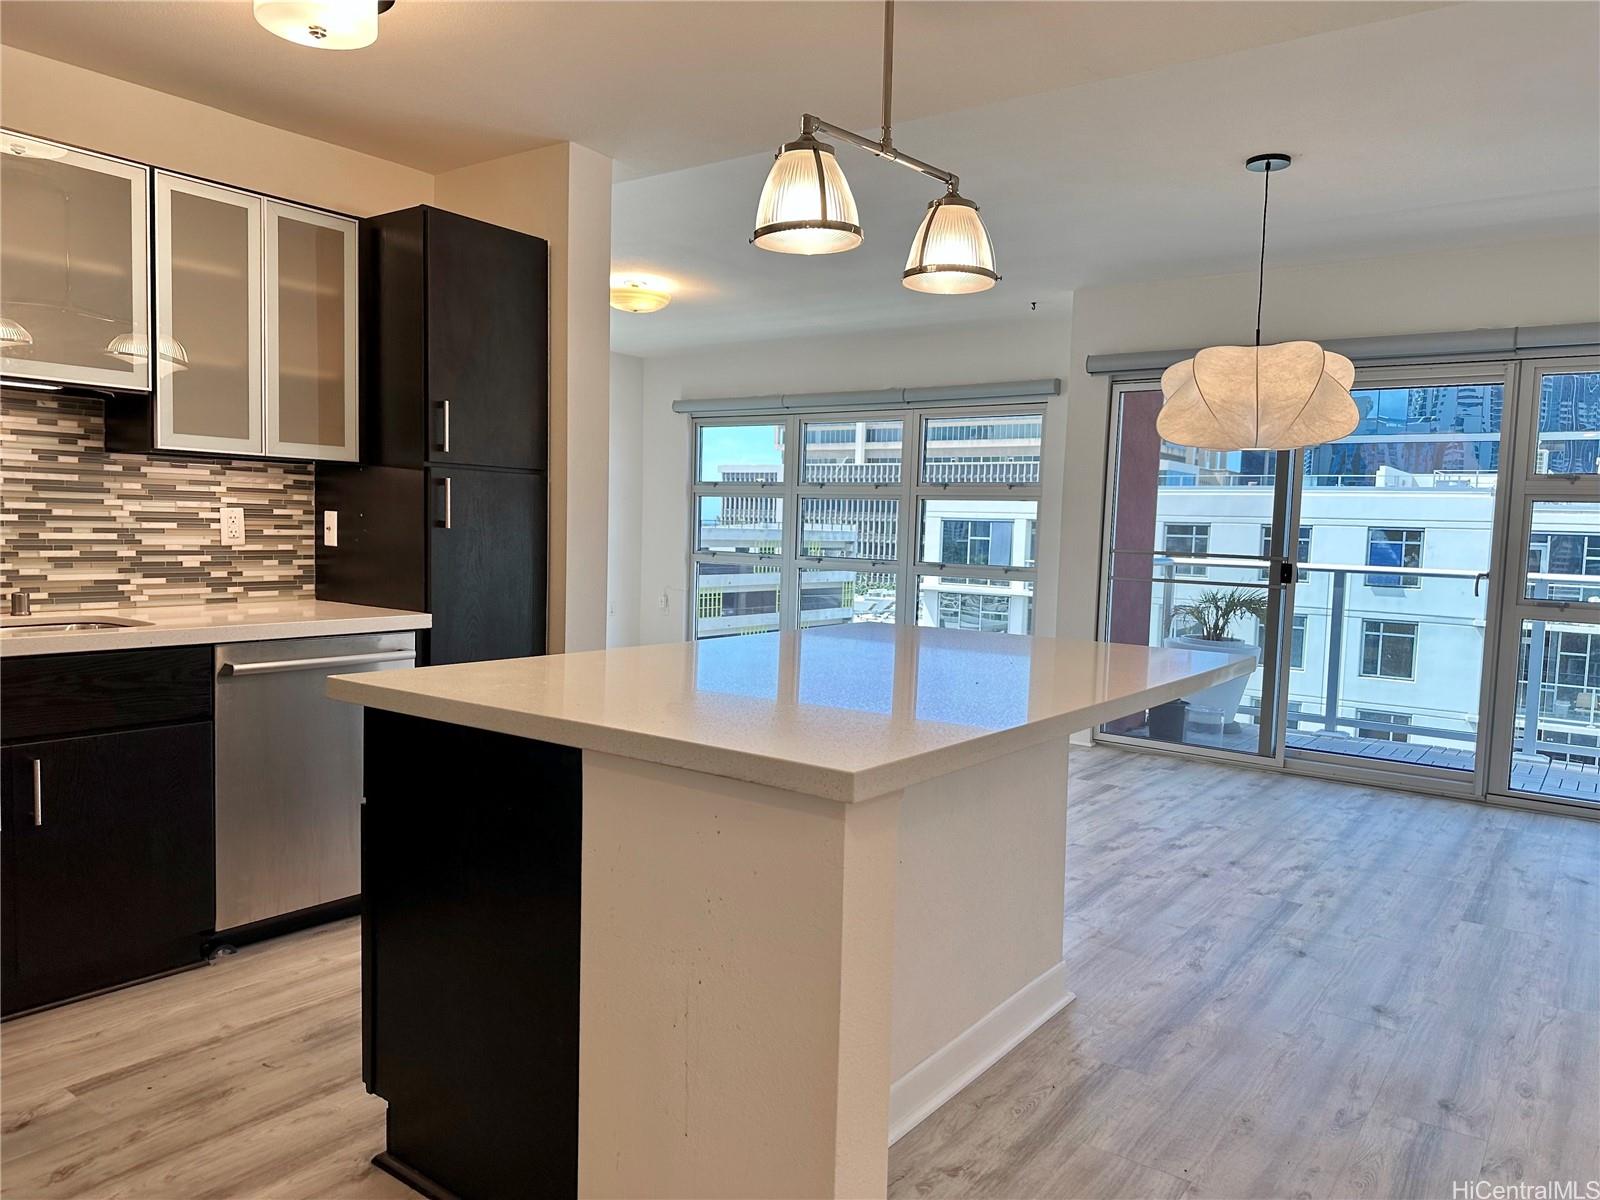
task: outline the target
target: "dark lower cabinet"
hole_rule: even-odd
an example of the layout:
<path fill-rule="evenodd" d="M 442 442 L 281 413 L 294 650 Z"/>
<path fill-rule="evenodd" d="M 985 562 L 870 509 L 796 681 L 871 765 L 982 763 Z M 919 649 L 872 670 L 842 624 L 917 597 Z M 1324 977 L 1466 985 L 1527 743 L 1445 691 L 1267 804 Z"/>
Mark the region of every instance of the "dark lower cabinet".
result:
<path fill-rule="evenodd" d="M 213 805 L 213 724 L 207 720 L 120 731 L 7 744 L 0 752 L 1 867 L 4 871 L 0 1002 L 6 1015 L 201 961 L 214 910 Z"/>
<path fill-rule="evenodd" d="M 429 610 L 436 616 L 429 640 L 429 664 L 439 664 L 531 656 L 545 653 L 545 553 L 546 499 L 543 475 L 450 467 L 429 471 L 434 516 L 430 523 Z"/>
<path fill-rule="evenodd" d="M 326 511 L 337 511 L 338 545 L 330 547 L 319 537 L 316 568 L 319 599 L 431 612 L 433 628 L 418 636 L 420 666 L 540 655 L 546 646 L 546 485 L 543 473 L 456 467 L 419 469 L 319 463 L 316 490 L 319 530 Z"/>

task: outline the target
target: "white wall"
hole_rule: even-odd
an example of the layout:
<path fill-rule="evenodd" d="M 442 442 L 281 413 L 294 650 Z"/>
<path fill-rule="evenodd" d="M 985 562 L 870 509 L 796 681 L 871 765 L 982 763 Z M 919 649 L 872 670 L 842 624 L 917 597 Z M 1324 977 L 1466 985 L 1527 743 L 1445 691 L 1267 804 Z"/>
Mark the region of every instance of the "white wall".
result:
<path fill-rule="evenodd" d="M 1600 239 L 1563 238 L 1273 270 L 1266 275 L 1265 340 L 1324 339 L 1600 321 Z M 1080 290 L 1074 296 L 1071 329 L 1073 361 L 1068 383 L 1064 505 L 1073 518 L 1065 524 L 1060 562 L 1058 631 L 1061 636 L 1094 636 L 1101 543 L 1100 514 L 1104 484 L 1111 383 L 1103 377 L 1091 377 L 1082 369 L 1086 355 L 1191 348 L 1219 342 L 1247 344 L 1253 333 L 1256 276 L 1251 272 Z"/>
<path fill-rule="evenodd" d="M 689 419 L 670 410 L 677 399 L 987 382 L 1068 376 L 1068 313 L 1058 310 L 1011 322 L 950 326 L 904 333 L 797 339 L 740 345 L 643 360 L 641 487 L 637 639 L 644 644 L 681 640 L 686 636 Z M 1061 473 L 1047 470 L 1039 526 L 1040 582 L 1036 605 L 1036 629 L 1050 633 L 1055 620 L 1055 565 L 1046 552 L 1060 541 Z M 1065 410 L 1059 397 L 1048 405 L 1044 460 L 1059 463 L 1064 453 Z"/>
<path fill-rule="evenodd" d="M 610 356 L 610 436 L 606 646 L 627 646 L 639 643 L 639 605 L 641 557 L 641 475 L 643 456 L 643 359 L 613 352 Z"/>

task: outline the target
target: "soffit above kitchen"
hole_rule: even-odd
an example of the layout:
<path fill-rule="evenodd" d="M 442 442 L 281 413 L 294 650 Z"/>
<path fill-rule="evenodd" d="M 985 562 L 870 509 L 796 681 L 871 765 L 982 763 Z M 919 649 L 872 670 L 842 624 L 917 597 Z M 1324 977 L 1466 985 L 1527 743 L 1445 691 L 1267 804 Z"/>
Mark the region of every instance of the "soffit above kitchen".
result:
<path fill-rule="evenodd" d="M 0 42 L 434 173 L 555 142 L 575 141 L 614 158 L 621 178 L 681 169 L 767 149 L 792 135 L 796 113 L 809 106 L 868 126 L 876 115 L 881 7 L 875 0 L 776 0 L 770 2 L 460 3 L 402 0 L 382 17 L 377 42 L 359 51 L 320 54 L 274 37 L 254 22 L 249 4 L 196 0 L 4 0 Z M 1381 21 L 1438 4 L 1305 1 L 1291 4 L 1154 0 L 1148 3 L 953 0 L 902 4 L 895 102 L 899 121 L 913 120 Z"/>

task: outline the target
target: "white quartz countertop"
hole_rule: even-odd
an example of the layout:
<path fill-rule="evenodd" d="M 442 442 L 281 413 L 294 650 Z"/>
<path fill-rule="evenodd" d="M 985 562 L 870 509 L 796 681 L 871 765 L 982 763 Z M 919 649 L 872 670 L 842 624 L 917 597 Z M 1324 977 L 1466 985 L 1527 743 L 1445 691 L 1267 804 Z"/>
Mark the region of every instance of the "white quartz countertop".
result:
<path fill-rule="evenodd" d="M 54 609 L 37 611 L 29 618 L 6 618 L 8 627 L 0 631 L 0 657 L 7 657 L 253 641 L 427 629 L 431 627 L 430 614 L 309 599 L 249 601 L 187 606 L 128 606 L 76 610 Z M 131 620 L 141 623 L 102 630 L 64 631 L 29 627 L 74 620 L 85 621 Z M 28 622 L 12 627 L 12 621 Z"/>
<path fill-rule="evenodd" d="M 1176 698 L 1254 670 L 1254 658 L 1160 648 L 874 624 L 857 624 L 713 640 L 331 677 L 328 691 L 333 698 L 386 710 L 674 766 L 848 802 L 865 800 Z"/>

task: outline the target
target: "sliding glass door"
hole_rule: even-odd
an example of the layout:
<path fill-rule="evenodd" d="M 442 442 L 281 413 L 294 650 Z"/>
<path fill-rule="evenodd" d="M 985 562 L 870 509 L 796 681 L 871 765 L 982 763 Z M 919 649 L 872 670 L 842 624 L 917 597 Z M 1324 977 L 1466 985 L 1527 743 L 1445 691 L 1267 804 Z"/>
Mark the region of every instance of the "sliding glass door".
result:
<path fill-rule="evenodd" d="M 1569 805 L 1600 806 L 1600 360 L 1558 360 L 1525 370 L 1519 391 L 1521 428 L 1509 529 L 1509 572 L 1500 635 L 1499 705 L 1490 790 Z"/>
<path fill-rule="evenodd" d="M 1204 754 L 1290 761 L 1334 774 L 1379 771 L 1454 793 L 1600 806 L 1600 359 L 1567 359 L 1361 370 L 1353 394 L 1363 416 L 1347 438 L 1294 453 L 1212 452 L 1167 444 L 1154 429 L 1162 396 L 1152 380 L 1115 385 L 1102 638 L 1115 642 L 1207 649 L 1253 659 L 1248 678 L 1102 727 L 1101 737 Z"/>
<path fill-rule="evenodd" d="M 1343 764 L 1364 764 L 1472 782 L 1478 767 L 1502 440 L 1506 374 L 1500 367 L 1490 371 L 1449 369 L 1362 372 L 1352 393 L 1363 418 L 1349 437 L 1299 452 L 1295 494 L 1298 566 L 1290 614 L 1299 642 L 1287 665 L 1285 754 Z"/>

